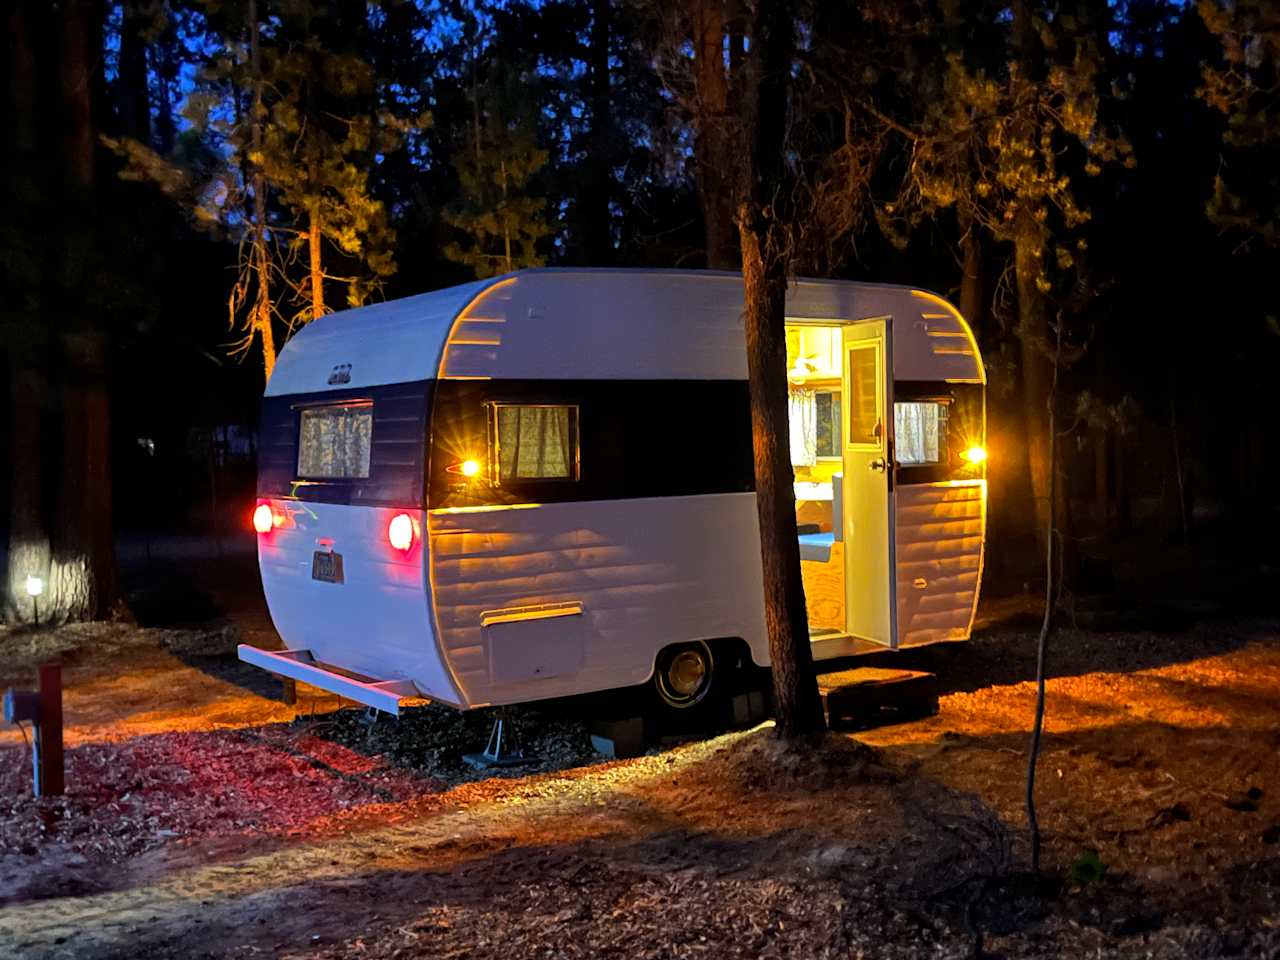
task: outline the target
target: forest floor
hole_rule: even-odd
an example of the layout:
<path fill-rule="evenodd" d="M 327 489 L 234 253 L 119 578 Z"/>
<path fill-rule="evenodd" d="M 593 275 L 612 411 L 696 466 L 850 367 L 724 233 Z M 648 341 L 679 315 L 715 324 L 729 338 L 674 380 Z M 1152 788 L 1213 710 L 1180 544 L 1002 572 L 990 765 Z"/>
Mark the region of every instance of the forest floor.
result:
<path fill-rule="evenodd" d="M 914 722 L 830 735 L 818 745 L 783 750 L 768 726 L 658 745 L 636 760 L 606 760 L 591 751 L 585 727 L 569 709 L 525 710 L 519 723 L 538 765 L 496 776 L 470 770 L 459 755 L 482 745 L 489 718 L 427 706 L 371 725 L 331 697 L 300 685 L 297 707 L 282 703 L 277 683 L 234 659 L 236 642 L 275 643 L 259 597 L 244 598 L 241 573 L 191 589 L 176 580 L 134 602 L 144 625 L 105 624 L 0 634 L 0 686 L 31 684 L 38 661 L 55 654 L 65 663 L 68 794 L 57 800 L 30 799 L 30 759 L 15 728 L 0 728 L 0 956 L 24 958 L 192 958 L 597 957 L 966 957 L 981 948 L 995 956 L 1280 957 L 1280 623 L 1238 615 L 1165 623 L 1153 631 L 1061 629 L 1054 640 L 1038 794 L 1046 874 L 1031 878 L 1022 800 L 1026 742 L 1034 698 L 1034 629 L 1025 603 L 990 604 L 973 642 L 873 660 L 936 670 L 944 690 L 938 715 Z"/>

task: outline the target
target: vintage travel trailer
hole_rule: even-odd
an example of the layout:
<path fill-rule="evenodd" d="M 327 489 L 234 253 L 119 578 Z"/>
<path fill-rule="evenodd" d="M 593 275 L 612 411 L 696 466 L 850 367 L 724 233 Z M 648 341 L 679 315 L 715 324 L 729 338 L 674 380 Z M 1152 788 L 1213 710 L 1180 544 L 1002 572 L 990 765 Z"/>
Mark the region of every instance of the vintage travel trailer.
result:
<path fill-rule="evenodd" d="M 467 709 L 649 684 L 660 703 L 677 708 L 702 702 L 731 663 L 767 664 L 740 275 L 714 272 L 538 269 L 326 316 L 301 329 L 282 350 L 265 392 L 255 525 L 263 590 L 286 651 L 240 647 L 242 660 L 395 714 L 403 697 L 422 697 Z M 986 516 L 984 370 L 973 335 L 958 310 L 934 294 L 905 287 L 802 279 L 790 284 L 787 309 L 792 455 L 803 572 L 816 659 L 969 638 L 981 580 Z"/>

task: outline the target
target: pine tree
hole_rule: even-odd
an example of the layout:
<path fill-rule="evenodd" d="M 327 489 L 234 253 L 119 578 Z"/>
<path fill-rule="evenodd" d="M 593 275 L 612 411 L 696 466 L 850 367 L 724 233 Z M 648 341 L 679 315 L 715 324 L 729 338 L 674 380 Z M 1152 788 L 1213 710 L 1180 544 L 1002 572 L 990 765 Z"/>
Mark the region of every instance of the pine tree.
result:
<path fill-rule="evenodd" d="M 102 7 L 87 0 L 70 0 L 56 8 L 23 0 L 6 17 L 10 43 L 5 101 L 12 119 L 11 175 L 4 182 L 7 215 L 0 233 L 0 261 L 6 266 L 11 291 L 0 314 L 0 330 L 9 378 L 6 432 L 9 436 L 6 542 L 0 550 L 8 575 L 0 587 L 0 613 L 13 622 L 30 619 L 36 612 L 25 587 L 28 576 L 44 581 L 39 613 L 43 622 L 105 618 L 118 599 L 113 541 L 108 318 L 105 290 L 106 263 L 95 118 L 101 115 L 101 87 L 93 78 L 103 35 Z"/>
<path fill-rule="evenodd" d="M 327 281 L 345 285 L 347 306 L 361 306 L 394 271 L 394 235 L 384 206 L 370 192 L 370 173 L 376 157 L 398 148 L 403 133 L 429 123 L 429 116 L 402 118 L 389 111 L 375 111 L 375 76 L 359 42 L 366 28 L 364 6 L 293 2 L 283 7 L 279 31 L 268 48 L 264 67 L 272 92 L 261 152 L 253 157 L 291 215 L 290 263 L 299 262 L 305 269 L 287 272 L 297 309 L 289 319 L 291 328 L 331 311 L 326 294 Z"/>
<path fill-rule="evenodd" d="M 747 6 L 737 0 L 696 0 L 687 4 L 670 4 L 647 0 L 639 5 L 648 9 L 658 37 L 653 59 L 680 125 L 687 125 L 692 149 L 692 169 L 703 219 L 705 262 L 710 269 L 737 269 L 741 263 L 737 209 L 743 192 L 741 152 L 750 135 L 753 108 L 746 56 Z"/>
<path fill-rule="evenodd" d="M 1247 242 L 1255 236 L 1272 245 L 1280 245 L 1280 6 L 1270 0 L 1202 0 L 1197 9 L 1205 24 L 1221 44 L 1221 57 L 1217 62 L 1204 64 L 1201 97 L 1228 120 L 1223 135 L 1224 161 L 1215 179 L 1207 211 L 1213 221 Z"/>
<path fill-rule="evenodd" d="M 466 240 L 446 244 L 444 252 L 448 258 L 472 269 L 477 277 L 483 278 L 545 263 L 538 243 L 552 232 L 545 218 L 546 201 L 532 192 L 533 180 L 547 162 L 548 152 L 539 146 L 529 72 L 493 64 L 490 77 L 482 85 L 477 76 L 479 66 L 473 59 L 471 93 L 472 117 L 454 161 L 460 184 L 461 200 L 443 214 L 444 221 L 464 236 Z"/>
<path fill-rule="evenodd" d="M 989 26 L 945 8 L 931 23 L 945 40 L 937 58 L 940 74 L 907 72 L 925 107 L 902 125 L 910 143 L 910 161 L 902 195 L 882 210 L 882 221 L 892 235 L 907 221 L 953 209 L 975 251 L 965 250 L 970 270 L 984 236 L 997 243 L 1011 243 L 1024 414 L 1037 540 L 1046 536 L 1049 501 L 1047 402 L 1051 354 L 1048 295 L 1069 288 L 1075 279 L 1073 268 L 1088 245 L 1078 230 L 1091 216 L 1081 201 L 1075 175 L 1095 176 L 1109 163 L 1132 164 L 1132 153 L 1125 136 L 1108 126 L 1102 113 L 1107 24 L 1093 19 L 1090 5 L 1049 9 L 1032 0 L 1014 0 L 1010 22 Z"/>
<path fill-rule="evenodd" d="M 359 306 L 375 294 L 382 280 L 394 272 L 394 235 L 384 205 L 372 195 L 371 181 L 378 158 L 399 149 L 405 134 L 429 126 L 430 114 L 388 108 L 397 101 L 377 96 L 378 79 L 357 43 L 364 33 L 365 4 L 334 6 L 308 0 L 245 0 L 239 3 L 203 0 L 207 28 L 216 41 L 181 109 L 190 128 L 167 156 L 133 139 L 107 141 L 130 160 L 124 176 L 154 181 L 180 204 L 197 224 L 230 239 L 238 246 L 238 272 L 228 297 L 229 323 L 239 335 L 228 351 L 239 357 L 260 350 L 266 377 L 273 368 L 281 326 L 285 333 L 333 309 L 328 284 L 344 285 L 346 306 Z"/>

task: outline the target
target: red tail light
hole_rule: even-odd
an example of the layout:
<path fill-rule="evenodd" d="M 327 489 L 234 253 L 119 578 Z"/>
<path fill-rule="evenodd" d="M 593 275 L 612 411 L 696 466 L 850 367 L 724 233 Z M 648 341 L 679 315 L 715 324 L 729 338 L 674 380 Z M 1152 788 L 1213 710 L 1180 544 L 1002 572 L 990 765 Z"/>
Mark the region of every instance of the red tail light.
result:
<path fill-rule="evenodd" d="M 271 532 L 275 524 L 274 514 L 270 504 L 266 502 L 260 502 L 256 507 L 254 511 L 252 520 L 254 529 L 260 534 L 265 534 Z"/>
<path fill-rule="evenodd" d="M 295 525 L 292 515 L 286 507 L 277 501 L 265 500 L 260 500 L 255 508 L 252 518 L 253 528 L 260 534 L 266 534 L 279 529 L 292 529 Z"/>
<path fill-rule="evenodd" d="M 392 547 L 400 551 L 407 552 L 412 548 L 416 537 L 415 525 L 412 517 L 406 513 L 401 513 L 394 516 L 389 523 L 387 533 L 389 542 Z"/>

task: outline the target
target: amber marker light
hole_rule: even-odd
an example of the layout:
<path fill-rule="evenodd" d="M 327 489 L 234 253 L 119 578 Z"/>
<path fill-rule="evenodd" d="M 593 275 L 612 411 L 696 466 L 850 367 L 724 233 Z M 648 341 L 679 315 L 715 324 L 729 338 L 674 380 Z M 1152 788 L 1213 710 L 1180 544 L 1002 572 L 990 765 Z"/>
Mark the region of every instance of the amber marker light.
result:
<path fill-rule="evenodd" d="M 969 463 L 973 465 L 980 465 L 987 460 L 987 452 L 982 446 L 974 445 L 965 450 L 961 453 L 961 457 Z"/>
<path fill-rule="evenodd" d="M 461 475 L 468 478 L 473 478 L 479 475 L 481 468 L 479 461 L 474 459 L 468 459 L 459 463 L 455 463 L 447 467 L 446 470 L 449 474 Z"/>

